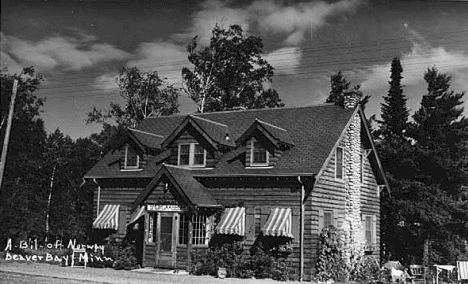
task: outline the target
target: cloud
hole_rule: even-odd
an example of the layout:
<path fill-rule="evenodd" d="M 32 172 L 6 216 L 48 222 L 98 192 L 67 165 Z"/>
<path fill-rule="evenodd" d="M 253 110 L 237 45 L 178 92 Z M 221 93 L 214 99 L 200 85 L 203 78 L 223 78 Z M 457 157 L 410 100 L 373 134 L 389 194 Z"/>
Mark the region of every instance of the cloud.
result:
<path fill-rule="evenodd" d="M 94 66 L 99 63 L 120 60 L 128 58 L 130 54 L 117 48 L 110 44 L 97 42 L 97 37 L 85 34 L 81 32 L 74 37 L 57 35 L 35 42 L 21 39 L 17 37 L 6 35 L 2 33 L 2 53 L 4 53 L 17 64 L 23 66 L 33 66 L 39 69 L 46 70 L 51 70 L 59 68 L 66 70 L 80 70 L 84 68 Z M 2 55 L 2 66 L 4 60 Z"/>
<path fill-rule="evenodd" d="M 203 44 L 208 44 L 211 37 L 213 27 L 217 24 L 223 27 L 228 27 L 234 24 L 241 25 L 244 30 L 248 32 L 251 20 L 251 12 L 242 8 L 233 8 L 229 7 L 229 3 L 217 0 L 206 0 L 201 3 L 198 10 L 191 16 L 192 20 L 192 26 L 183 33 L 174 34 L 173 39 L 187 43 L 191 39 L 197 35 Z"/>
<path fill-rule="evenodd" d="M 457 92 L 468 91 L 468 55 L 465 51 L 448 50 L 442 46 L 434 47 L 426 40 L 414 30 L 409 30 L 412 36 L 412 47 L 410 51 L 401 55 L 400 60 L 403 69 L 402 80 L 408 100 L 409 107 L 414 110 L 417 109 L 422 95 L 426 92 L 427 84 L 423 78 L 424 73 L 427 69 L 435 66 L 440 72 L 447 73 L 452 76 L 451 89 Z M 390 71 L 391 61 L 381 64 L 374 65 L 359 71 L 358 77 L 364 78 L 361 85 L 364 92 L 371 92 L 371 94 L 382 94 L 373 99 L 382 102 L 381 95 L 387 93 L 390 76 Z"/>
<path fill-rule="evenodd" d="M 260 34 L 267 34 L 271 33 L 280 35 L 284 37 L 284 43 L 288 45 L 296 45 L 300 43 L 304 40 L 306 35 L 311 35 L 317 29 L 326 24 L 326 19 L 331 16 L 341 13 L 352 12 L 362 3 L 362 0 L 342 0 L 332 3 L 328 3 L 324 1 L 315 1 L 290 5 L 269 0 L 259 0 L 247 5 L 233 7 L 232 1 L 206 0 L 200 4 L 198 11 L 193 14 L 192 19 L 192 26 L 183 33 L 176 34 L 173 38 L 185 42 L 197 35 L 200 37 L 201 42 L 206 44 L 210 38 L 213 27 L 217 23 L 224 27 L 234 24 L 241 25 L 244 31 L 248 33 L 253 26 L 258 27 Z"/>
<path fill-rule="evenodd" d="M 126 67 L 137 67 L 142 71 L 146 72 L 151 71 L 157 71 L 161 78 L 167 78 L 167 81 L 172 84 L 181 84 L 182 80 L 181 71 L 183 66 L 189 66 L 188 54 L 184 47 L 173 43 L 158 41 L 150 42 L 141 43 L 135 52 L 135 54 L 131 60 L 127 62 Z"/>
<path fill-rule="evenodd" d="M 304 3 L 300 3 L 293 6 L 288 6 L 281 3 L 263 0 L 254 2 L 251 7 L 252 13 L 258 24 L 261 31 L 286 35 L 285 44 L 296 45 L 303 41 L 309 32 L 311 36 L 312 32 L 326 24 L 326 19 L 330 16 L 346 12 L 351 12 L 363 1 L 357 0 L 343 0 L 332 3 L 327 3 L 323 1 L 316 1 Z"/>
<path fill-rule="evenodd" d="M 300 66 L 300 62 L 302 57 L 302 52 L 300 48 L 296 47 L 284 47 L 267 54 L 262 57 L 266 60 L 275 68 L 274 72 L 277 76 L 277 74 L 293 74 L 297 72 L 297 68 Z"/>

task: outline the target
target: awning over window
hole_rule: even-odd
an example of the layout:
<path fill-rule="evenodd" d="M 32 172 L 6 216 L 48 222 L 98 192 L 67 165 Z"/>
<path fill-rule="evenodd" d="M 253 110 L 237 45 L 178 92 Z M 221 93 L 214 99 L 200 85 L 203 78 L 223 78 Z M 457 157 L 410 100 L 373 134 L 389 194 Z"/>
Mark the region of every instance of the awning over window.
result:
<path fill-rule="evenodd" d="M 119 219 L 119 211 L 120 205 L 105 205 L 103 209 L 93 223 L 93 228 L 98 229 L 112 229 L 116 230 L 118 229 Z"/>
<path fill-rule="evenodd" d="M 219 223 L 216 228 L 216 232 L 220 234 L 227 234 L 245 236 L 245 208 L 241 207 L 236 207 L 234 208 L 226 208 Z"/>
<path fill-rule="evenodd" d="M 130 225 L 135 222 L 142 216 L 143 216 L 146 211 L 145 206 L 140 206 L 134 210 L 130 217 L 130 222 L 129 220 L 128 225 Z"/>
<path fill-rule="evenodd" d="M 292 214 L 290 208 L 272 208 L 269 216 L 265 224 L 262 229 L 263 234 L 266 236 L 270 236 L 287 237 L 294 238 L 292 234 Z"/>

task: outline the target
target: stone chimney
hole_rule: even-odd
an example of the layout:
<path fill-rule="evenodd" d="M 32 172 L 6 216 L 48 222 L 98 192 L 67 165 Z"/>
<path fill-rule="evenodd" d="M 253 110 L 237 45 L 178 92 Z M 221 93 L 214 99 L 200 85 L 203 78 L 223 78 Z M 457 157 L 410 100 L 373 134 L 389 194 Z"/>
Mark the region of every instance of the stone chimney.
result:
<path fill-rule="evenodd" d="M 354 88 L 351 89 L 343 90 L 343 106 L 345 109 L 349 109 L 357 107 L 357 106 L 361 100 L 362 96 L 363 96 L 362 92 Z"/>

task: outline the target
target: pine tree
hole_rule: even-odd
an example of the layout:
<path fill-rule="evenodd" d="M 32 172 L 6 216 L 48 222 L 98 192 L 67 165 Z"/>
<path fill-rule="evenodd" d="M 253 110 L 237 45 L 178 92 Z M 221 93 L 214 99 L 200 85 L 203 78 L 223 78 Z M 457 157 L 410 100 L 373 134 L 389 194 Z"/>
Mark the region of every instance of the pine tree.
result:
<path fill-rule="evenodd" d="M 331 86 L 331 90 L 329 95 L 326 101 L 326 103 L 339 103 L 339 102 L 342 98 L 343 91 L 349 88 L 350 84 L 342 73 L 342 71 L 337 72 L 339 73 L 333 74 L 332 73 L 330 80 Z"/>
<path fill-rule="evenodd" d="M 463 103 L 462 99 L 465 93 L 456 93 L 450 90 L 450 86 L 451 76 L 440 72 L 434 67 L 427 70 L 424 77 L 428 85 L 428 93 L 423 96 L 420 109 L 413 115 L 414 121 L 411 127 L 410 136 L 416 142 L 418 153 L 417 157 L 418 163 L 419 174 L 417 178 L 421 181 L 430 184 L 435 183 L 439 184 L 454 196 L 461 193 L 461 186 L 468 184 L 468 140 L 468 119 L 462 115 L 464 108 L 460 107 Z"/>
<path fill-rule="evenodd" d="M 342 73 L 340 70 L 337 74 L 332 74 L 330 79 L 331 89 L 330 93 L 327 99 L 326 98 L 326 103 L 333 103 L 342 106 L 344 97 L 343 96 L 343 91 L 348 89 L 351 83 L 347 81 L 346 77 Z M 364 110 L 366 105 L 370 98 L 369 94 L 365 96 L 365 97 L 361 99 L 360 104 L 361 108 Z M 357 86 L 352 87 L 358 92 L 360 88 L 360 85 L 355 85 Z"/>
<path fill-rule="evenodd" d="M 382 120 L 379 121 L 382 138 L 387 138 L 387 140 L 391 134 L 397 137 L 403 137 L 404 131 L 407 129 L 409 112 L 406 103 L 407 99 L 403 93 L 403 87 L 401 84 L 403 68 L 402 67 L 399 58 L 395 57 L 391 64 L 391 81 L 389 81 L 390 87 L 387 96 L 383 97 L 385 102 L 381 104 L 381 114 Z"/>

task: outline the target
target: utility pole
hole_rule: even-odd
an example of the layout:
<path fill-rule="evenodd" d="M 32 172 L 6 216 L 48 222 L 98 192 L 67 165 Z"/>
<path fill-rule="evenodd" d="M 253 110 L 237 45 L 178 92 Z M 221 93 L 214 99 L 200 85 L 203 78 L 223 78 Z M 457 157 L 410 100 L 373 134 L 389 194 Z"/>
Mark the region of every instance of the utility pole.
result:
<path fill-rule="evenodd" d="M 16 96 L 18 83 L 18 80 L 15 79 L 13 84 L 12 95 L 9 112 L 7 126 L 4 139 L 0 164 L 0 191 L 1 189 L 6 161 L 8 147 L 10 132 L 11 131 L 12 121 L 14 110 Z"/>

